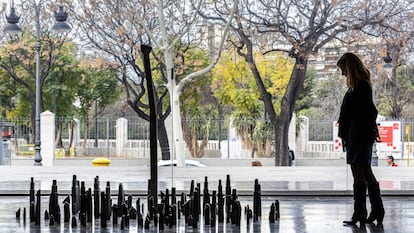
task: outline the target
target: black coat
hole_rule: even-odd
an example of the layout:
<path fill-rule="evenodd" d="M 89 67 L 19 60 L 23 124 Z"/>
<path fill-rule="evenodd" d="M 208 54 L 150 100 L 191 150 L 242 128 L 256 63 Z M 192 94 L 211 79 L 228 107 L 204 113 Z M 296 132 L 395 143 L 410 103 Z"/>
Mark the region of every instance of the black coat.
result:
<path fill-rule="evenodd" d="M 378 138 L 378 131 L 376 123 L 376 119 L 378 113 L 372 99 L 372 90 L 368 83 L 360 80 L 356 87 L 352 90 L 348 90 L 343 99 L 338 124 L 339 122 L 339 130 L 338 135 L 343 141 L 344 148 L 348 151 L 352 148 L 354 152 L 356 147 L 361 148 L 370 147 Z M 349 158 L 348 159 L 348 163 L 350 163 Z"/>

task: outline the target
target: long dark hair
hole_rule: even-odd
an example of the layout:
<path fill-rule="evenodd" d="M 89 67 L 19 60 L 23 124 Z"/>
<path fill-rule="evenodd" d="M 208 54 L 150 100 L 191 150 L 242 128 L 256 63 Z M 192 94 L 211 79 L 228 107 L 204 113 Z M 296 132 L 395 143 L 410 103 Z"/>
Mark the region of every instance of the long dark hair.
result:
<path fill-rule="evenodd" d="M 338 59 L 337 66 L 342 70 L 343 74 L 347 77 L 347 86 L 352 90 L 357 86 L 359 81 L 364 81 L 368 83 L 370 87 L 372 87 L 371 76 L 369 71 L 364 65 L 359 57 L 353 53 L 348 52 L 348 53 L 343 54 L 339 60 Z"/>

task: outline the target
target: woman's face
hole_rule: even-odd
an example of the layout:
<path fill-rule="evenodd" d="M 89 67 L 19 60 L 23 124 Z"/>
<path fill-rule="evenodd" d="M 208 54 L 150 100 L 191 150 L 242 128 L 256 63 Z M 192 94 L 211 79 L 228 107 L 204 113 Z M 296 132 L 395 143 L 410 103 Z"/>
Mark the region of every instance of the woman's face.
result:
<path fill-rule="evenodd" d="M 347 74 L 347 73 L 345 69 L 339 66 L 338 68 L 341 70 L 341 75 L 345 76 L 346 78 Z"/>
<path fill-rule="evenodd" d="M 346 70 L 342 69 L 341 68 L 342 74 L 343 76 L 347 76 Z"/>

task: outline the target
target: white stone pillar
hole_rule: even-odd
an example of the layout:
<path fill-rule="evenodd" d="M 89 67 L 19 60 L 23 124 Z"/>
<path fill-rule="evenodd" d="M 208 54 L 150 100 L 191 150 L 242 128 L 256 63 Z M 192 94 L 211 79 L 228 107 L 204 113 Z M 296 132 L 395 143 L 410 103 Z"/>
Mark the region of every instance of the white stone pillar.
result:
<path fill-rule="evenodd" d="M 293 150 L 294 151 L 296 151 L 297 147 L 296 149 L 296 114 L 294 113 L 292 113 L 292 116 L 291 121 L 289 126 L 288 137 L 289 148 Z"/>
<path fill-rule="evenodd" d="M 41 122 L 40 126 L 41 128 L 40 133 L 41 145 L 42 165 L 45 166 L 53 166 L 55 151 L 55 114 L 49 111 L 44 111 L 46 112 L 41 113 Z"/>
<path fill-rule="evenodd" d="M 118 118 L 116 122 L 116 155 L 119 156 L 123 155 L 124 146 L 126 145 L 128 138 L 128 120 L 124 118 Z"/>

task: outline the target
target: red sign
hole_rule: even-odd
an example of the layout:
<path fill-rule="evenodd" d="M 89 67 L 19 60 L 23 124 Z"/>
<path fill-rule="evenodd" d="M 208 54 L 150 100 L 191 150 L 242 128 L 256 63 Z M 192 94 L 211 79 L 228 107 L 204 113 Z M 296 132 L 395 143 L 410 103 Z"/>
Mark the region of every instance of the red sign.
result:
<path fill-rule="evenodd" d="M 393 142 L 393 128 L 395 127 L 389 126 L 378 126 L 379 135 L 381 139 L 381 143 L 386 143 L 387 145 L 388 146 L 392 146 Z"/>

